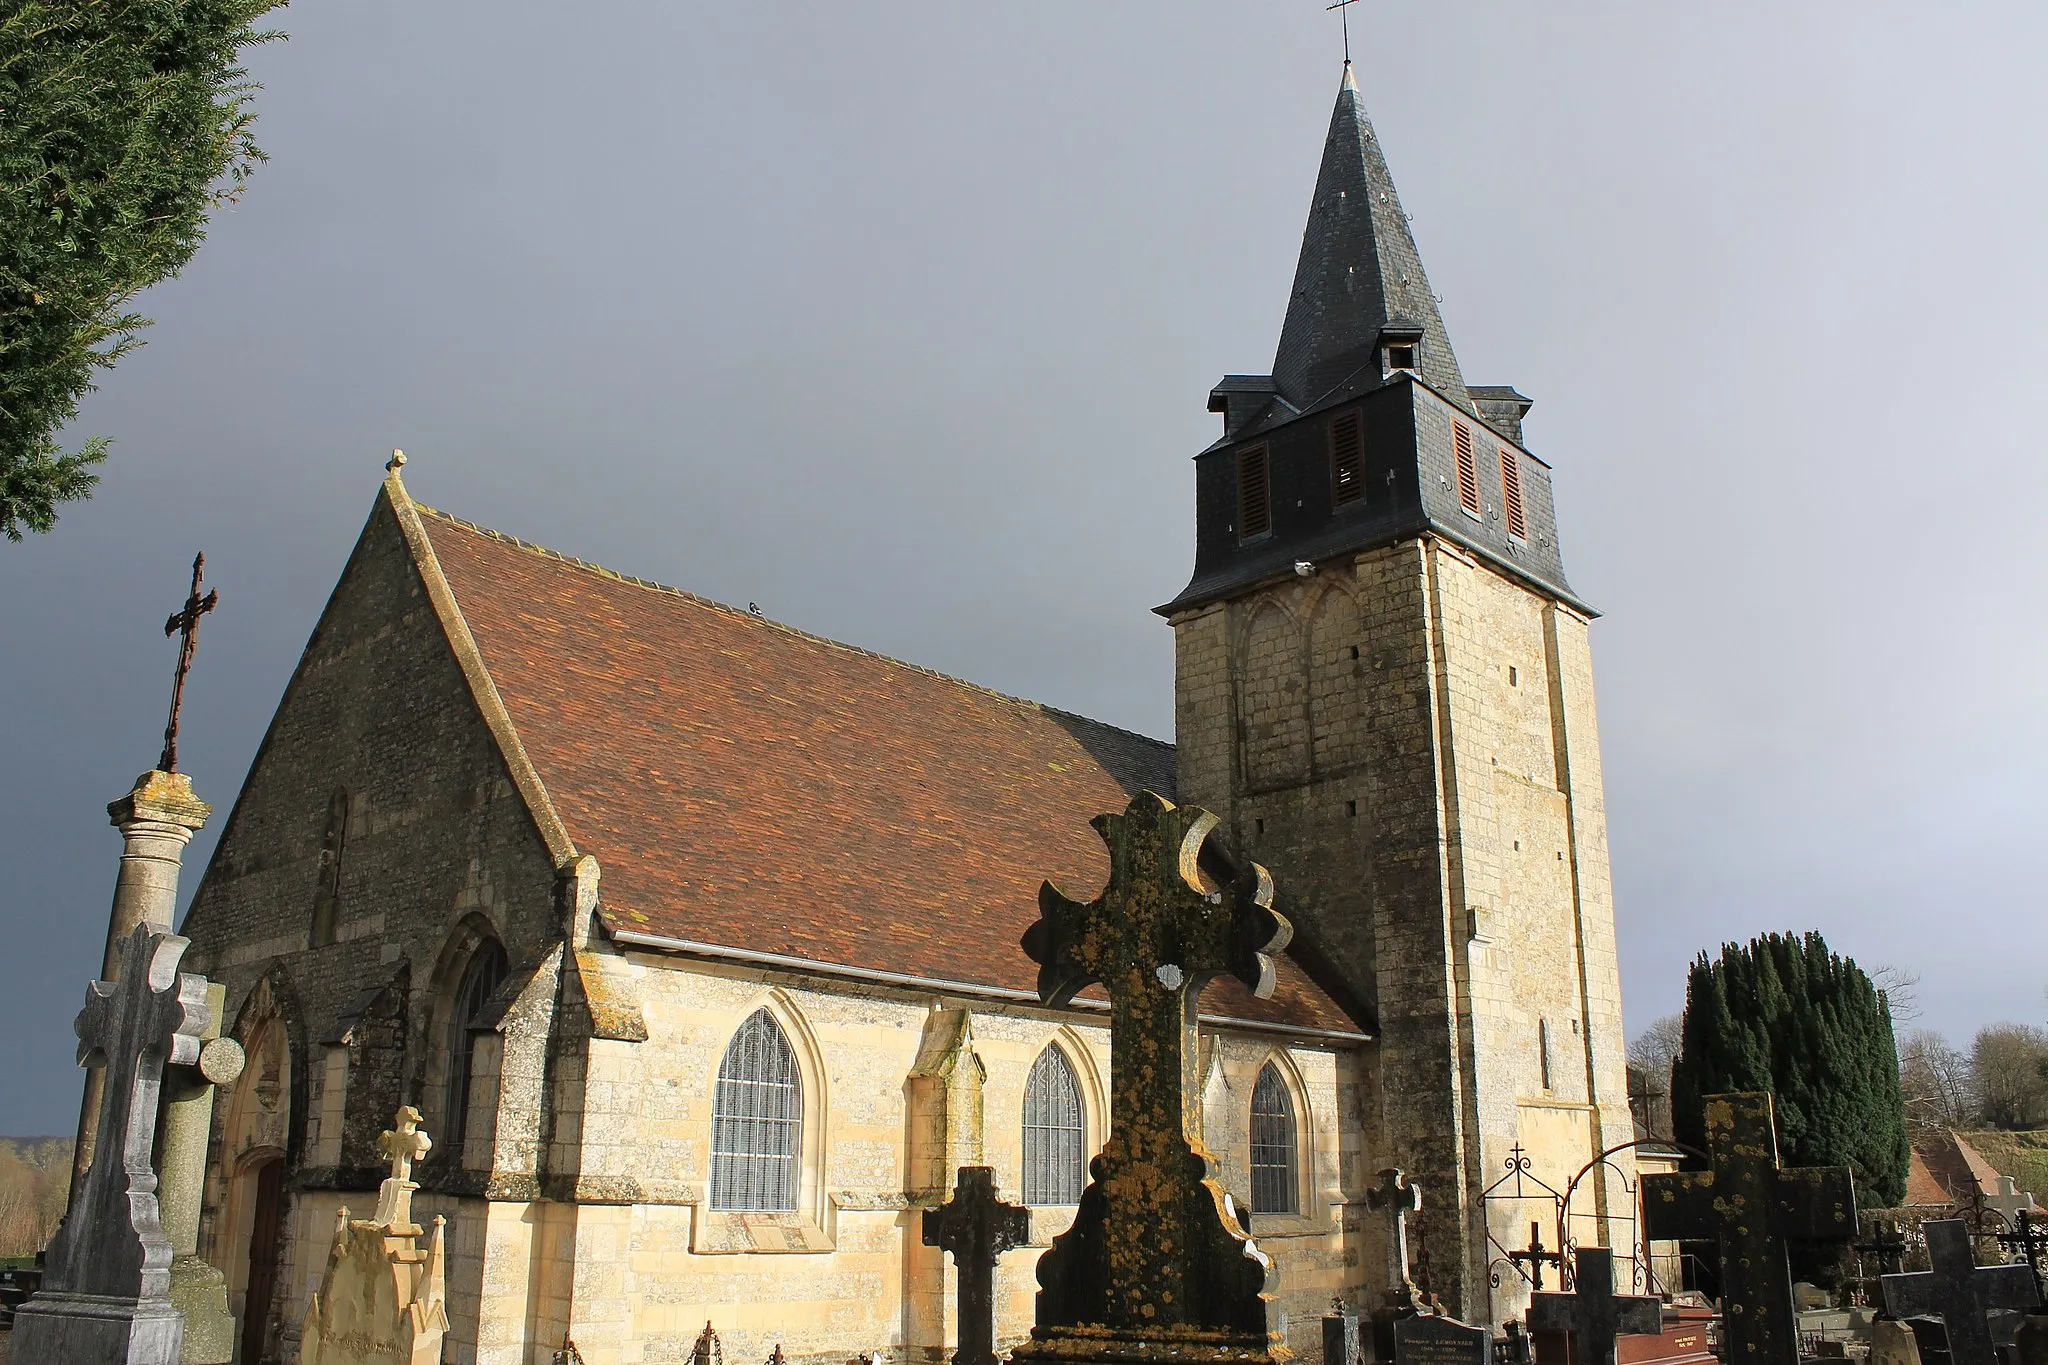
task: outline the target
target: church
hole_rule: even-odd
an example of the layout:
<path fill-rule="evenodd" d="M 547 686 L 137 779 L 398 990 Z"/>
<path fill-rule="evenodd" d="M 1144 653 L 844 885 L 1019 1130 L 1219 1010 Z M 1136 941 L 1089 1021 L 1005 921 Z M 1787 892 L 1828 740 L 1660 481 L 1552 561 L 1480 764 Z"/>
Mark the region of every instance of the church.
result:
<path fill-rule="evenodd" d="M 1425 1195 L 1409 1230 L 1416 1277 L 1454 1313 L 1498 1323 L 1526 1302 L 1499 1262 L 1537 1215 L 1504 1180 L 1575 1188 L 1568 1214 L 1579 1242 L 1633 1245 L 1632 1176 L 1629 1115 L 1587 607 L 1565 580 L 1546 464 L 1521 444 L 1529 401 L 1511 388 L 1466 385 L 1349 65 L 1345 64 L 1272 374 L 1226 376 L 1208 396 L 1223 433 L 1195 458 L 1195 562 L 1186 589 L 1156 610 L 1177 641 L 1172 745 L 944 676 L 550 550 L 414 502 L 395 457 L 253 762 L 187 916 L 188 968 L 222 982 L 248 1068 L 216 1105 L 201 1252 L 228 1277 L 242 1365 L 292 1360 L 340 1207 L 366 1208 L 386 1172 L 376 1141 L 401 1103 L 418 1107 L 434 1148 L 414 1170 L 420 1218 L 446 1217 L 448 1359 L 470 1365 L 684 1360 L 709 1322 L 731 1361 L 939 1363 L 955 1344 L 950 1266 L 919 1230 L 962 1164 L 990 1164 L 1002 1197 L 1031 1207 L 1030 1244 L 1001 1259 L 998 1336 L 1014 1342 L 1031 1327 L 1036 1253 L 1068 1225 L 1107 1125 L 1108 1029 L 1101 995 L 1042 1005 L 1021 943 L 1045 880 L 1083 900 L 1104 884 L 1109 861 L 1089 821 L 1147 790 L 1215 813 L 1225 845 L 1270 867 L 1294 934 L 1264 1000 L 1223 979 L 1201 997 L 1203 1135 L 1264 1253 L 1296 1352 L 1315 1359 L 1331 1299 L 1371 1309 L 1387 1284 L 1387 1232 L 1365 1196 L 1383 1168 L 1400 1167 Z"/>

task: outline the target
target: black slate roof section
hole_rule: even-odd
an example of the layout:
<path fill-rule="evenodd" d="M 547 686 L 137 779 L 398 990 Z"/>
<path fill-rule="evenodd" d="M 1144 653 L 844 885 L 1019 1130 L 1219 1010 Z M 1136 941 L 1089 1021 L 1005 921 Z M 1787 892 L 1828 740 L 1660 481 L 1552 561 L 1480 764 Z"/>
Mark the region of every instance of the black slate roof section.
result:
<path fill-rule="evenodd" d="M 1422 328 L 1421 365 L 1423 379 L 1458 406 L 1470 408 L 1464 382 L 1379 143 L 1367 118 L 1351 66 L 1347 62 L 1332 118 L 1273 370 L 1278 393 L 1297 411 L 1307 412 L 1370 362 L 1373 384 L 1379 381 L 1375 343 L 1388 324 L 1410 324 Z"/>

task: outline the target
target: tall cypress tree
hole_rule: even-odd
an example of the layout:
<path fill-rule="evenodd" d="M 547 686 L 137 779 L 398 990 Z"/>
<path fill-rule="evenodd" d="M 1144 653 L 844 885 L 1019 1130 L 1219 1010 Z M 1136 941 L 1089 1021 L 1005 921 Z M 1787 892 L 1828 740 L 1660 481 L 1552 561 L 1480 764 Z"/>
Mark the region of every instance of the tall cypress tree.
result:
<path fill-rule="evenodd" d="M 1860 1203 L 1867 1207 L 1896 1207 L 1904 1198 L 1909 1156 L 1892 1023 L 1884 997 L 1852 960 L 1833 954 L 1818 933 L 1799 936 L 1770 934 L 1744 945 L 1725 944 L 1717 961 L 1702 953 L 1690 969 L 1681 1054 L 1672 1065 L 1674 1135 L 1682 1142 L 1704 1146 L 1704 1096 L 1733 1091 L 1767 1091 L 1773 1093 L 1781 1158 L 1788 1165 L 1849 1165 L 1855 1173 Z"/>

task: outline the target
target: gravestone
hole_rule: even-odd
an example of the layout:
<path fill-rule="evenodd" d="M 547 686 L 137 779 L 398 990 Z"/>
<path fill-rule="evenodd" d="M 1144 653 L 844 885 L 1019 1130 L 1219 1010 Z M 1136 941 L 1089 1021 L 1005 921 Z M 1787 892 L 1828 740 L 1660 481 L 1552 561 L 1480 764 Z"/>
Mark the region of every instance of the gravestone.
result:
<path fill-rule="evenodd" d="M 1998 1180 L 1999 1188 L 1994 1192 L 1984 1194 L 1983 1201 L 1985 1206 L 1998 1212 L 2010 1226 L 2016 1215 L 2024 1211 L 2035 1211 L 2038 1207 L 2032 1194 L 2018 1190 L 2015 1178 L 2009 1175 L 2001 1175 Z"/>
<path fill-rule="evenodd" d="M 1341 1299 L 1334 1299 L 1330 1311 L 1322 1320 L 1323 1365 L 1361 1365 L 1361 1346 L 1359 1334 L 1359 1321 L 1356 1315 L 1348 1310 Z"/>
<path fill-rule="evenodd" d="M 1371 1312 L 1373 1356 L 1382 1365 L 1389 1365 L 1395 1358 L 1395 1327 L 1398 1322 L 1423 1310 L 1423 1298 L 1415 1282 L 1407 1238 L 1407 1217 L 1421 1210 L 1423 1192 L 1398 1169 L 1389 1167 L 1378 1171 L 1378 1182 L 1367 1190 L 1367 1207 L 1387 1218 L 1386 1278 L 1382 1304 Z"/>
<path fill-rule="evenodd" d="M 1274 884 L 1262 866 L 1230 860 L 1211 839 L 1217 817 L 1197 808 L 1176 806 L 1149 792 L 1091 822 L 1110 852 L 1111 877 L 1097 900 L 1073 902 L 1047 882 L 1040 891 L 1041 917 L 1024 936 L 1025 951 L 1039 964 L 1038 993 L 1047 1004 L 1066 1004 L 1082 987 L 1099 982 L 1110 999 L 1111 1065 L 1110 1135 L 1091 1169 L 1074 1223 L 1039 1260 L 1036 1326 L 1014 1360 L 1136 1362 L 1212 1358 L 1257 1365 L 1291 1358 L 1267 1282 L 1270 1262 L 1240 1226 L 1232 1199 L 1214 1177 L 1214 1158 L 1201 1140 L 1196 1016 L 1201 988 L 1216 975 L 1230 973 L 1261 997 L 1271 994 L 1275 970 L 1269 954 L 1286 946 L 1292 927 L 1271 909 Z"/>
<path fill-rule="evenodd" d="M 445 1270 L 445 1219 L 436 1216 L 430 1244 L 422 1250 L 416 1242 L 424 1230 L 413 1221 L 410 1199 L 419 1186 L 410 1179 L 411 1166 L 433 1146 L 427 1134 L 419 1130 L 420 1113 L 409 1105 L 398 1108 L 394 1128 L 381 1134 L 379 1149 L 391 1163 L 391 1174 L 381 1183 L 376 1217 L 368 1220 L 352 1220 L 346 1207 L 338 1210 L 334 1237 L 320 1285 L 311 1298 L 302 1328 L 299 1365 L 439 1365 L 447 1329 Z"/>
<path fill-rule="evenodd" d="M 1565 1332 L 1570 1339 L 1573 1365 L 1615 1365 L 1617 1335 L 1656 1335 L 1662 1331 L 1662 1304 L 1658 1298 L 1645 1296 L 1619 1296 L 1614 1293 L 1612 1250 L 1604 1247 L 1586 1247 L 1575 1251 L 1574 1293 L 1533 1293 L 1527 1316 L 1529 1331 Z"/>
<path fill-rule="evenodd" d="M 169 1066 L 164 1073 L 157 1157 L 160 1220 L 173 1251 L 168 1295 L 184 1317 L 181 1365 L 224 1365 L 233 1359 L 236 1326 L 223 1273 L 197 1254 L 216 1086 L 231 1085 L 241 1074 L 246 1060 L 237 1041 L 220 1036 L 225 1012 L 226 987 L 209 983 L 206 998 L 208 1018 L 196 1066 Z"/>
<path fill-rule="evenodd" d="M 184 1317 L 168 1298 L 173 1247 L 162 1228 L 152 1154 L 164 1066 L 196 1064 L 208 1023 L 206 978 L 178 970 L 189 940 L 138 924 L 122 945 L 119 980 L 93 982 L 75 1023 L 81 1064 L 103 1072 L 95 1154 L 46 1253 L 42 1289 L 17 1311 L 12 1340 L 12 1365 L 179 1365 Z"/>
<path fill-rule="evenodd" d="M 1704 1119 L 1711 1170 L 1650 1174 L 1642 1182 L 1646 1235 L 1653 1241 L 1713 1240 L 1718 1245 L 1724 1320 L 1722 1358 L 1750 1365 L 1797 1365 L 1799 1353 L 1786 1240 L 1847 1241 L 1857 1228 L 1853 1176 L 1847 1167 L 1780 1168 L 1770 1094 L 1739 1093 L 1706 1096 Z"/>
<path fill-rule="evenodd" d="M 1030 1240 L 1030 1209 L 1001 1202 L 996 1194 L 993 1169 L 987 1166 L 962 1166 L 958 1170 L 954 1195 L 945 1205 L 923 1211 L 922 1243 L 951 1252 L 956 1266 L 958 1341 L 953 1365 L 996 1365 L 994 1277 L 999 1255 Z"/>
<path fill-rule="evenodd" d="M 1881 1318 L 1873 1324 L 1870 1342 L 1869 1365 L 1923 1365 L 1916 1335 L 1908 1325 L 1895 1319 Z"/>
<path fill-rule="evenodd" d="M 1397 1320 L 1392 1327 L 1394 1365 L 1491 1365 L 1492 1339 L 1488 1330 L 1439 1315 L 1417 1314 Z"/>
<path fill-rule="evenodd" d="M 2023 1310 L 2038 1307 L 2039 1297 L 2031 1267 L 2017 1265 L 1977 1266 L 1968 1224 L 1957 1218 L 1922 1223 L 1932 1268 L 1928 1271 L 1885 1276 L 1881 1281 L 1886 1311 L 1893 1316 L 1938 1315 L 1942 1320 L 1953 1365 L 1997 1365 L 1997 1353 L 1987 1314 L 1994 1309 Z"/>

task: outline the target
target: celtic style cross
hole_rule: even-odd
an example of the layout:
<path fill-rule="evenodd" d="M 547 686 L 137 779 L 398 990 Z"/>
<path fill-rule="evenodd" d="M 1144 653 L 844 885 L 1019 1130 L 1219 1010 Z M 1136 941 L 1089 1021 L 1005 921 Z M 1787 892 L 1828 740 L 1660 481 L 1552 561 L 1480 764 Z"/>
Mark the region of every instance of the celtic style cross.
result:
<path fill-rule="evenodd" d="M 1798 1345 L 1786 1244 L 1788 1237 L 1814 1241 L 1846 1241 L 1856 1233 L 1856 1207 L 1852 1174 L 1848 1167 L 1780 1168 L 1770 1094 L 1756 1092 L 1713 1095 L 1704 1100 L 1710 1170 L 1646 1175 L 1642 1183 L 1646 1231 L 1651 1240 L 1714 1240 L 1718 1247 L 1726 1314 L 1725 1359 L 1751 1365 L 1798 1365 Z"/>
<path fill-rule="evenodd" d="M 391 1175 L 381 1184 L 376 1221 L 381 1226 L 412 1226 L 410 1195 L 419 1187 L 410 1179 L 413 1163 L 423 1159 L 433 1146 L 430 1136 L 419 1129 L 422 1114 L 413 1106 L 400 1106 L 395 1115 L 395 1128 L 381 1133 L 378 1148 L 391 1164 Z"/>
<path fill-rule="evenodd" d="M 1574 1293 L 1533 1293 L 1527 1317 L 1530 1331 L 1561 1331 L 1569 1334 L 1573 1365 L 1615 1365 L 1617 1335 L 1655 1335 L 1662 1331 L 1662 1300 L 1649 1296 L 1617 1296 L 1613 1291 L 1612 1249 L 1604 1247 L 1584 1247 L 1575 1252 Z"/>
<path fill-rule="evenodd" d="M 1934 1313 L 1942 1318 L 1954 1365 L 1996 1365 L 1998 1357 L 1986 1315 L 1992 1309 L 2029 1309 L 2039 1305 L 2039 1291 L 2030 1265 L 1977 1266 L 1969 1226 L 1964 1219 L 1944 1219 L 1922 1223 L 1931 1267 L 1929 1271 L 1883 1276 L 1881 1283 L 1886 1312 L 1897 1319 Z"/>
<path fill-rule="evenodd" d="M 1239 1225 L 1230 1197 L 1213 1177 L 1214 1159 L 1200 1138 L 1197 1013 L 1200 990 L 1214 977 L 1228 972 L 1263 997 L 1274 988 L 1272 959 L 1291 937 L 1289 922 L 1273 911 L 1271 877 L 1258 864 L 1232 862 L 1209 840 L 1217 817 L 1146 792 L 1133 799 L 1123 813 L 1098 816 L 1092 823 L 1109 850 L 1110 882 L 1095 901 L 1077 904 L 1047 882 L 1040 891 L 1041 918 L 1024 936 L 1024 948 L 1039 965 L 1038 994 L 1047 1004 L 1066 1004 L 1081 988 L 1099 982 L 1109 997 L 1111 1026 L 1111 1129 L 1072 1227 L 1039 1262 L 1038 1326 L 1022 1354 L 1060 1355 L 1064 1327 L 1141 1342 L 1167 1338 L 1250 1361 L 1281 1347 L 1266 1281 L 1268 1262 Z"/>
<path fill-rule="evenodd" d="M 1561 1272 L 1564 1260 L 1562 1251 L 1547 1249 L 1543 1246 L 1540 1235 L 1540 1224 L 1532 1220 L 1529 1246 L 1525 1250 L 1507 1252 L 1507 1259 L 1519 1265 L 1527 1265 L 1532 1291 L 1543 1291 L 1543 1271 L 1546 1264 L 1557 1266 Z"/>
<path fill-rule="evenodd" d="M 1406 1221 L 1408 1214 L 1421 1212 L 1422 1196 L 1420 1187 L 1407 1180 L 1399 1169 L 1389 1167 L 1379 1171 L 1379 1184 L 1367 1190 L 1368 1208 L 1388 1214 L 1387 1294 L 1390 1307 L 1411 1307 L 1416 1303 L 1417 1294 L 1408 1251 Z"/>
<path fill-rule="evenodd" d="M 158 769 L 167 773 L 176 771 L 177 753 L 176 743 L 182 703 L 182 692 L 195 652 L 200 617 L 216 608 L 218 591 L 209 591 L 201 598 L 204 557 L 202 552 L 194 560 L 190 593 L 182 609 L 168 617 L 165 627 L 165 636 L 182 635 L 169 716 Z"/>
<path fill-rule="evenodd" d="M 1029 1242 L 1030 1209 L 1000 1201 L 995 1190 L 993 1168 L 985 1166 L 960 1166 L 953 1196 L 945 1205 L 923 1211 L 922 1243 L 951 1252 L 955 1260 L 957 1285 L 958 1348 L 953 1365 L 996 1365 L 994 1275 L 999 1254 Z"/>
<path fill-rule="evenodd" d="M 161 1227 L 152 1157 L 163 1067 L 197 1064 L 209 1019 L 206 977 L 177 970 L 189 940 L 138 926 L 121 947 L 119 980 L 91 982 L 85 1005 L 75 1020 L 79 1065 L 104 1069 L 98 1140 L 93 1161 L 47 1254 L 46 1290 L 138 1301 L 167 1301 L 173 1247 Z"/>

